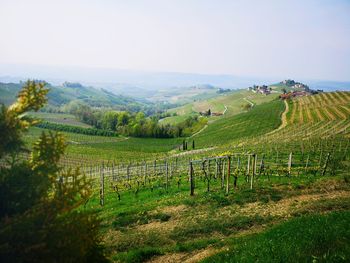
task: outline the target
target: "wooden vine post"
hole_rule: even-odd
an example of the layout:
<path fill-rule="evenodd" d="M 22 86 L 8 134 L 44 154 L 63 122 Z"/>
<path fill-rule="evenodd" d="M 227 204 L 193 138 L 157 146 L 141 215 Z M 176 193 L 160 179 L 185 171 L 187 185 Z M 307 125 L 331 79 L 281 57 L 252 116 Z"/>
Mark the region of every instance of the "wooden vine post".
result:
<path fill-rule="evenodd" d="M 222 161 L 222 166 L 221 181 L 221 188 L 224 189 L 224 185 L 225 175 L 225 163 L 226 162 Z"/>
<path fill-rule="evenodd" d="M 323 177 L 325 175 L 328 165 L 330 157 L 330 153 L 328 153 L 326 157 L 326 160 L 323 168 L 322 175 Z"/>
<path fill-rule="evenodd" d="M 236 173 L 234 175 L 234 188 L 238 187 L 237 186 L 237 183 L 238 177 L 240 166 L 240 158 L 238 154 L 237 159 L 237 164 Z"/>
<path fill-rule="evenodd" d="M 306 161 L 304 172 L 306 175 L 307 171 L 308 168 L 310 155 L 308 154 Z"/>
<path fill-rule="evenodd" d="M 146 187 L 147 177 L 147 171 L 148 173 L 147 168 L 147 164 L 145 160 L 144 163 L 144 184 Z"/>
<path fill-rule="evenodd" d="M 254 177 L 257 173 L 257 161 L 258 157 L 257 154 L 254 154 L 255 158 L 254 159 L 253 167 Z"/>
<path fill-rule="evenodd" d="M 208 174 L 209 174 L 209 170 L 207 173 L 205 164 L 207 161 L 208 160 L 204 160 L 203 162 L 202 160 L 202 170 L 204 174 L 204 181 L 207 181 L 207 192 L 211 191 L 210 190 L 210 180 Z M 208 165 L 209 167 L 209 164 Z"/>
<path fill-rule="evenodd" d="M 129 183 L 130 181 L 130 164 L 131 166 L 130 162 L 127 166 L 127 179 Z"/>
<path fill-rule="evenodd" d="M 249 153 L 247 163 L 247 168 L 246 179 L 247 183 L 248 183 L 250 171 L 251 156 Z"/>
<path fill-rule="evenodd" d="M 165 163 L 165 167 L 166 171 L 165 173 L 166 175 L 166 191 L 168 191 L 169 177 L 168 164 L 167 160 Z"/>
<path fill-rule="evenodd" d="M 230 193 L 229 192 L 229 183 L 231 168 L 231 156 L 228 156 L 227 161 L 227 169 L 226 184 L 226 194 Z"/>
<path fill-rule="evenodd" d="M 250 180 L 251 178 L 250 183 L 250 188 L 252 191 L 253 187 L 253 183 L 255 175 L 256 169 L 255 170 L 256 164 L 256 154 L 252 154 L 253 159 L 252 162 L 253 167 L 251 176 Z"/>
<path fill-rule="evenodd" d="M 194 194 L 194 182 L 193 178 L 194 180 L 193 175 L 194 177 L 193 172 L 193 165 L 191 160 L 190 162 L 189 169 L 190 189 L 190 195 L 193 196 Z"/>
<path fill-rule="evenodd" d="M 261 160 L 259 168 L 259 178 L 262 172 L 265 168 L 264 161 L 265 156 L 263 153 Z"/>
<path fill-rule="evenodd" d="M 100 170 L 100 205 L 103 206 L 104 206 L 104 166 L 102 163 L 102 166 Z"/>
<path fill-rule="evenodd" d="M 113 181 L 116 181 L 115 174 L 115 161 L 113 161 L 112 166 L 112 177 Z"/>
<path fill-rule="evenodd" d="M 207 176 L 208 182 L 207 189 L 209 193 L 210 187 L 210 183 L 212 178 L 211 171 L 211 161 L 209 158 L 208 163 L 207 169 L 208 167 Z"/>
<path fill-rule="evenodd" d="M 288 164 L 288 176 L 291 176 L 291 172 L 292 162 L 292 151 L 289 155 Z"/>

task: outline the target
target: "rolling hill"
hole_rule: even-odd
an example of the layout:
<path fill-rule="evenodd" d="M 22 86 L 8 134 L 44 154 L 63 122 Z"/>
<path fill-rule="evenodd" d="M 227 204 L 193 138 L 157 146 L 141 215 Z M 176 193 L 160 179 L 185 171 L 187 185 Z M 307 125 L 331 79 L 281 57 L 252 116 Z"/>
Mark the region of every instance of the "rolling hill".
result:
<path fill-rule="evenodd" d="M 54 86 L 48 83 L 47 87 L 51 90 L 48 94 L 48 105 L 55 107 L 61 106 L 70 102 L 71 101 L 80 101 L 85 103 L 93 107 L 112 107 L 116 109 L 129 109 L 134 111 L 140 109 L 146 105 L 142 102 L 138 101 L 129 97 L 118 95 L 113 94 L 113 93 L 103 89 L 96 89 L 92 87 L 88 87 L 80 85 L 68 85 Z M 3 104 L 8 105 L 14 101 L 18 92 L 22 88 L 23 82 L 20 83 L 0 83 L 0 103 L 5 103 Z"/>
<path fill-rule="evenodd" d="M 173 123 L 177 123 L 184 120 L 189 116 L 193 115 L 197 115 L 201 112 L 207 111 L 209 109 L 214 113 L 224 114 L 226 118 L 226 116 L 232 116 L 243 112 L 246 110 L 242 107 L 246 104 L 254 105 L 259 105 L 263 103 L 271 101 L 277 98 L 277 94 L 264 95 L 246 90 L 238 90 L 226 93 L 225 93 L 213 98 L 205 99 L 186 104 L 180 107 L 174 108 L 167 111 L 172 114 L 176 114 L 176 116 L 168 117 L 162 120 L 162 124 Z M 209 121 L 212 121 L 222 117 L 213 116 L 209 118 Z"/>

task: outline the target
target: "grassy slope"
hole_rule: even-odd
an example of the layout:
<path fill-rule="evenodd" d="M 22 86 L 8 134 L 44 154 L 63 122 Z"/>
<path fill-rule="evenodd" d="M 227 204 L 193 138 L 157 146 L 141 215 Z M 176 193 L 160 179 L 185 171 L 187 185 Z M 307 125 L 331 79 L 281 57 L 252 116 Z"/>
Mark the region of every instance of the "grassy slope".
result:
<path fill-rule="evenodd" d="M 226 113 L 229 116 L 235 115 L 242 112 L 242 105 L 247 104 L 247 101 L 243 99 L 245 98 L 257 105 L 266 102 L 273 100 L 276 97 L 273 95 L 266 96 L 261 94 L 257 94 L 246 90 L 239 90 L 229 94 L 218 97 L 217 98 L 198 102 L 194 104 L 193 109 L 198 112 L 208 110 L 209 108 L 214 112 L 223 112 L 226 105 L 228 109 Z"/>
<path fill-rule="evenodd" d="M 164 123 L 177 123 L 182 120 L 191 115 L 198 114 L 199 112 L 206 111 L 209 109 L 213 112 L 223 113 L 226 105 L 227 109 L 226 114 L 222 118 L 228 116 L 232 116 L 243 112 L 242 105 L 249 103 L 243 98 L 245 98 L 257 105 L 267 102 L 271 101 L 276 98 L 277 94 L 274 94 L 267 96 L 260 94 L 256 94 L 250 91 L 244 90 L 238 90 L 210 99 L 197 101 L 180 107 L 169 110 L 170 113 L 176 113 L 180 116 L 169 117 L 164 120 Z M 209 118 L 213 120 L 219 119 L 216 117 Z"/>
<path fill-rule="evenodd" d="M 202 132 L 194 137 L 198 148 L 202 148 L 210 146 L 220 145 L 229 143 L 230 141 L 242 139 L 255 136 L 259 136 L 276 128 L 281 124 L 280 116 L 284 109 L 284 104 L 280 101 L 274 101 L 272 102 L 263 104 L 255 107 L 247 113 L 242 113 L 238 115 L 221 119 L 212 123 Z"/>
<path fill-rule="evenodd" d="M 254 255 L 263 255 L 263 262 L 277 262 L 268 257 L 274 255 L 278 259 L 299 251 L 298 259 L 323 256 L 327 252 L 327 259 L 342 256 L 347 243 L 344 234 L 349 222 L 348 213 L 341 216 L 332 216 L 324 220 L 316 214 L 350 209 L 349 189 L 350 185 L 344 181 L 344 177 L 320 178 L 299 176 L 292 178 L 260 178 L 254 190 L 249 190 L 249 186 L 241 176 L 238 181 L 238 187 L 228 195 L 217 189 L 207 194 L 203 181 L 198 179 L 194 198 L 189 196 L 186 183 L 179 187 L 172 185 L 168 191 L 156 185 L 153 192 L 141 189 L 135 196 L 134 191 L 122 192 L 120 202 L 115 194 L 106 195 L 105 207 L 101 208 L 98 204 L 98 194 L 88 203 L 88 209 L 97 209 L 103 221 L 103 234 L 105 243 L 112 259 L 119 262 L 143 262 L 154 256 L 159 257 L 157 262 L 181 262 L 193 258 L 199 259 L 226 250 L 207 262 L 223 262 L 234 255 L 233 249 L 240 251 L 236 258 L 249 259 L 241 262 L 251 262 L 252 255 L 245 248 L 251 248 Z M 296 219 L 292 225 L 270 228 L 294 217 L 315 214 L 314 218 L 303 217 Z M 265 253 L 270 247 L 274 248 L 274 254 Z M 254 234 L 245 239 L 238 236 Z M 345 259 L 349 259 L 350 254 L 345 254 Z M 313 224 L 315 218 L 319 224 Z M 318 251 L 312 250 L 313 246 Z"/>
<path fill-rule="evenodd" d="M 218 254 L 207 259 L 203 262 L 256 262 L 257 260 L 261 262 L 345 262 L 350 260 L 350 228 L 348 227 L 350 223 L 350 211 L 336 212 L 324 215 L 322 214 L 311 215 L 293 219 L 272 228 L 262 233 L 256 234 L 241 238 L 237 238 L 231 241 L 232 243 L 226 251 Z"/>

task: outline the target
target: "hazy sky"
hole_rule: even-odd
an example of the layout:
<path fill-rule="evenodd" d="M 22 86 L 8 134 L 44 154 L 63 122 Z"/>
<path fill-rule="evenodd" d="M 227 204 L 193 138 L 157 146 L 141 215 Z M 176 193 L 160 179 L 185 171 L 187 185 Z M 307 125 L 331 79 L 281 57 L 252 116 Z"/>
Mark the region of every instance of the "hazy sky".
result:
<path fill-rule="evenodd" d="M 156 71 L 204 73 L 217 74 L 232 74 L 245 76 L 288 77 L 315 79 L 350 80 L 350 1 L 340 0 L 325 1 L 319 0 L 268 1 L 183 0 L 139 0 L 128 0 L 122 1 L 108 0 L 0 0 L 0 63 L 24 63 L 50 65 L 61 65 Z"/>

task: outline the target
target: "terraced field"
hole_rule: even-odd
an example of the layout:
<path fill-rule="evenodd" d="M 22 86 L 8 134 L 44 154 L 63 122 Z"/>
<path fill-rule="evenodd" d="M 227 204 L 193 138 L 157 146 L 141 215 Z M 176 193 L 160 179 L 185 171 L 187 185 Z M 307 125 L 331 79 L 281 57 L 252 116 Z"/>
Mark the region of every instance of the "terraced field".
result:
<path fill-rule="evenodd" d="M 349 118 L 350 112 L 350 92 L 333 92 L 329 93 L 321 93 L 317 95 L 311 96 L 307 96 L 296 99 L 292 101 L 292 115 L 289 120 L 290 124 L 309 122 L 313 123 L 316 122 L 323 121 L 344 120 Z"/>
<path fill-rule="evenodd" d="M 316 95 L 297 98 L 289 102 L 289 114 L 287 114 L 287 127 L 276 133 L 273 137 L 282 138 L 295 137 L 295 136 L 304 138 L 316 136 L 319 137 L 327 137 L 342 134 L 348 137 L 350 132 L 350 92 L 333 92 L 329 93 L 321 93 Z"/>

